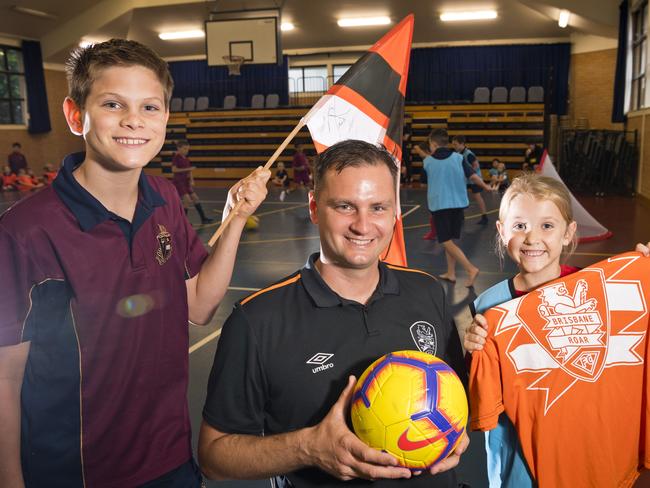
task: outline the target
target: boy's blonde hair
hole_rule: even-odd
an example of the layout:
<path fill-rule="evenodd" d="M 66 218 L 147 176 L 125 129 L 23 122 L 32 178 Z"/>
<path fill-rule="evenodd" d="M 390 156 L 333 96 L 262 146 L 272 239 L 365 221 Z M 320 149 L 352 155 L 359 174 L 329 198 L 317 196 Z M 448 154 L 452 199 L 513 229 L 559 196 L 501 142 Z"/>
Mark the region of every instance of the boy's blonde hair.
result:
<path fill-rule="evenodd" d="M 173 81 L 167 63 L 158 56 L 153 50 L 138 42 L 124 39 L 112 39 L 105 42 L 97 43 L 85 48 L 80 47 L 74 50 L 67 61 L 65 67 L 69 90 L 69 96 L 79 108 L 83 109 L 93 83 L 97 75 L 101 70 L 112 67 L 120 67 L 141 66 L 149 69 L 155 73 L 163 88 L 165 108 L 168 108 L 173 89 Z"/>
<path fill-rule="evenodd" d="M 559 210 L 567 226 L 569 226 L 574 220 L 571 201 L 571 195 L 569 191 L 561 181 L 534 173 L 524 173 L 514 179 L 509 187 L 505 192 L 502 198 L 499 209 L 499 220 L 502 224 L 505 220 L 513 200 L 518 196 L 529 196 L 537 200 L 549 200 L 555 204 Z M 578 242 L 577 232 L 575 232 L 571 241 L 568 245 L 564 246 L 563 252 L 566 259 L 574 252 Z M 499 257 L 503 259 L 506 250 L 501 238 L 497 233 L 496 247 L 496 251 Z"/>

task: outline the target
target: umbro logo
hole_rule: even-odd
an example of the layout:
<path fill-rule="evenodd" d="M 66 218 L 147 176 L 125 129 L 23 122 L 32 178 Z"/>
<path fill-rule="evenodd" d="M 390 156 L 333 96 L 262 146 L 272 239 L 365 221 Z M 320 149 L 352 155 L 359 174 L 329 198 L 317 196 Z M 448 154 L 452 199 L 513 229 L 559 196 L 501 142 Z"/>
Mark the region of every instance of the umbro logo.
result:
<path fill-rule="evenodd" d="M 314 355 L 306 361 L 306 364 L 315 365 L 319 365 L 311 369 L 313 374 L 317 373 L 333 367 L 334 367 L 334 362 L 327 362 L 335 355 L 330 353 L 323 353 L 319 352 Z"/>

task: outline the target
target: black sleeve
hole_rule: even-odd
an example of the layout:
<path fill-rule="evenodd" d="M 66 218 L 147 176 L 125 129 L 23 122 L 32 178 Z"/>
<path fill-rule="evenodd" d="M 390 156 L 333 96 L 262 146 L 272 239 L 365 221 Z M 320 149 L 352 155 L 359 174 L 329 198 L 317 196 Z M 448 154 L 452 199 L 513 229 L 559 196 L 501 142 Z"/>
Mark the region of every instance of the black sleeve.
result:
<path fill-rule="evenodd" d="M 477 160 L 476 156 L 472 153 L 468 153 L 467 156 L 467 162 L 471 165 L 473 165 L 476 160 Z"/>
<path fill-rule="evenodd" d="M 223 327 L 209 379 L 207 395 L 203 411 L 203 419 L 210 425 L 221 432 L 257 435 L 262 435 L 264 430 L 264 407 L 266 399 L 266 384 L 258 345 L 244 312 L 241 307 L 237 305 Z"/>
<path fill-rule="evenodd" d="M 462 162 L 463 170 L 465 174 L 466 179 L 467 178 L 471 177 L 472 174 L 476 174 L 474 170 L 470 164 L 463 158 Z"/>

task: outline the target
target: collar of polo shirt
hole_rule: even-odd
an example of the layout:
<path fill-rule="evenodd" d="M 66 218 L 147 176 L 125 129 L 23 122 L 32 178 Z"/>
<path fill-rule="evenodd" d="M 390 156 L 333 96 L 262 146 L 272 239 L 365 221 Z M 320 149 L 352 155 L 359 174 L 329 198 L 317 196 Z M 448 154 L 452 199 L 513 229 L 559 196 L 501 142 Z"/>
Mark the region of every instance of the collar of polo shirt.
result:
<path fill-rule="evenodd" d="M 358 304 L 357 302 L 345 299 L 334 292 L 324 280 L 316 268 L 315 263 L 321 253 L 314 253 L 309 258 L 305 266 L 301 271 L 301 278 L 304 284 L 305 289 L 318 307 L 330 307 L 353 304 Z M 384 263 L 380 261 L 379 264 L 380 278 L 377 287 L 368 301 L 367 305 L 384 295 L 399 295 L 399 283 L 392 270 Z"/>
<path fill-rule="evenodd" d="M 114 214 L 107 210 L 102 203 L 78 183 L 72 173 L 85 160 L 85 152 L 69 154 L 64 160 L 59 173 L 53 183 L 54 188 L 61 199 L 76 217 L 82 230 L 86 232 L 103 222 L 112 218 Z M 148 215 L 156 207 L 165 205 L 166 202 L 161 195 L 151 188 L 143 171 L 139 179 L 138 185 L 139 189 L 138 203 L 143 209 Z"/>

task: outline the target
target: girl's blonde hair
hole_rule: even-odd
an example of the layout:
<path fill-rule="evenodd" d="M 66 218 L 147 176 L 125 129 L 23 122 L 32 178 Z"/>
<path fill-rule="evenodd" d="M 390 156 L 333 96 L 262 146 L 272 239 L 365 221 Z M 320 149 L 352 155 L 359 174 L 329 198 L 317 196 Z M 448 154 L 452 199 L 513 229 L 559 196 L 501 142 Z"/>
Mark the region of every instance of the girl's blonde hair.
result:
<path fill-rule="evenodd" d="M 499 211 L 499 220 L 503 223 L 505 220 L 513 200 L 518 196 L 523 195 L 532 197 L 537 200 L 549 200 L 555 204 L 559 210 L 567 226 L 568 226 L 574 221 L 571 201 L 571 194 L 561 181 L 534 173 L 524 173 L 513 180 L 511 184 L 504 194 L 501 201 Z M 571 242 L 563 248 L 564 259 L 568 258 L 576 249 L 578 241 L 577 232 L 575 232 Z M 500 236 L 497 233 L 496 248 L 497 255 L 502 259 L 505 255 L 506 248 Z"/>

